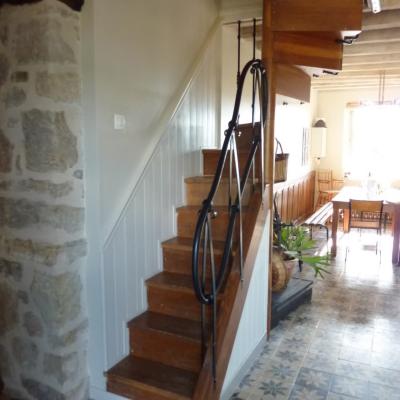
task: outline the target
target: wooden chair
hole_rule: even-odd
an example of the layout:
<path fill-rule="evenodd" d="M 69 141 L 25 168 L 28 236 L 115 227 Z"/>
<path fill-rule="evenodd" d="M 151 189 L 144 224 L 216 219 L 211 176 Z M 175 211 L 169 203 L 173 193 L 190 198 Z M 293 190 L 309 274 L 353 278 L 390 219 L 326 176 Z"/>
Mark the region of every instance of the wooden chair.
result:
<path fill-rule="evenodd" d="M 332 187 L 332 170 L 317 170 L 317 180 L 318 194 L 316 208 L 317 209 L 330 201 L 332 197 L 331 195 Z"/>
<path fill-rule="evenodd" d="M 360 230 L 360 235 L 362 229 L 376 230 L 378 237 L 380 236 L 382 231 L 383 217 L 383 201 L 375 200 L 358 200 L 350 199 L 349 208 L 349 234 L 352 229 L 356 229 Z M 349 246 L 347 246 L 346 248 L 345 263 L 347 260 Z M 378 239 L 376 242 L 376 255 L 378 251 Z"/>

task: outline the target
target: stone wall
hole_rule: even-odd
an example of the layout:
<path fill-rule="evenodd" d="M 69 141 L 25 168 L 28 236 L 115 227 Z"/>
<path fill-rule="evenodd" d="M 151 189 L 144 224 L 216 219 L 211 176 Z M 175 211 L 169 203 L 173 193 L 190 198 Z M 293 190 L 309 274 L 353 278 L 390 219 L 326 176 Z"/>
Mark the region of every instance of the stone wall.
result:
<path fill-rule="evenodd" d="M 88 385 L 86 360 L 87 320 L 84 304 L 83 273 L 86 250 L 84 226 L 84 193 L 82 164 L 80 54 L 80 15 L 56 0 L 45 0 L 39 3 L 21 6 L 5 6 L 0 9 L 0 371 L 8 392 L 13 396 L 22 399 L 56 400 L 61 399 L 79 400 L 87 398 Z"/>

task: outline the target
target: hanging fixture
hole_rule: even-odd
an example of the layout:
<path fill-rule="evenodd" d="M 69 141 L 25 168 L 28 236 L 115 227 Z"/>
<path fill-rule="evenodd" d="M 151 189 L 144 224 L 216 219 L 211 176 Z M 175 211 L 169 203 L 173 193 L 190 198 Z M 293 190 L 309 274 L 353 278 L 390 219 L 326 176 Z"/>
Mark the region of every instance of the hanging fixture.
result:
<path fill-rule="evenodd" d="M 311 153 L 312 157 L 318 160 L 322 158 L 326 157 L 326 152 L 327 130 L 327 126 L 324 118 L 317 118 L 311 130 Z"/>
<path fill-rule="evenodd" d="M 368 7 L 370 8 L 373 13 L 377 13 L 381 12 L 382 8 L 381 7 L 381 1 L 379 0 L 367 0 Z"/>

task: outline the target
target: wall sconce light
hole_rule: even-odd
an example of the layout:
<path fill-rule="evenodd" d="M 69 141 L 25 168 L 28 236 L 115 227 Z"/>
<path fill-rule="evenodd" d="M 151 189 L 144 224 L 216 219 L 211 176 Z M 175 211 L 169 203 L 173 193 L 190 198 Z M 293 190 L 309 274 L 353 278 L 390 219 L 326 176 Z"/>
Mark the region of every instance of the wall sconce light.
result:
<path fill-rule="evenodd" d="M 317 119 L 313 126 L 311 130 L 311 153 L 312 157 L 318 159 L 326 157 L 326 142 L 327 126 L 325 120 L 321 118 L 317 118 Z"/>

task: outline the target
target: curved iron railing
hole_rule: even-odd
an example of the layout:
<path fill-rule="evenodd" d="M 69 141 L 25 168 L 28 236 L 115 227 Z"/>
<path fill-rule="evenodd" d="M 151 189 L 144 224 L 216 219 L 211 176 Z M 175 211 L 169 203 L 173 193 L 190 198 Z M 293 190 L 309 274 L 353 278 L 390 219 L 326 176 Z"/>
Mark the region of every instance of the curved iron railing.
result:
<path fill-rule="evenodd" d="M 242 202 L 242 198 L 252 169 L 253 187 L 256 183 L 255 171 L 256 153 L 258 149 L 260 153 L 260 183 L 262 189 L 264 184 L 264 129 L 268 99 L 268 88 L 266 72 L 261 60 L 255 59 L 247 62 L 239 76 L 237 90 L 232 118 L 228 125 L 215 174 L 208 197 L 203 201 L 203 205 L 200 211 L 194 235 L 192 259 L 192 270 L 194 290 L 197 298 L 201 304 L 202 344 L 203 356 L 205 355 L 207 335 L 206 330 L 206 306 L 210 306 L 212 310 L 211 324 L 210 325 L 212 341 L 213 376 L 215 381 L 216 375 L 217 297 L 226 279 L 230 264 L 235 230 L 235 225 L 239 222 L 239 239 L 240 275 L 242 279 L 243 267 Z M 213 206 L 213 201 L 219 187 L 228 156 L 229 154 L 229 168 L 228 203 L 229 219 L 221 262 L 217 273 L 215 261 L 212 228 L 212 220 L 218 215 Z M 253 77 L 252 114 L 253 138 L 247 160 L 240 178 L 238 154 L 236 143 L 236 138 L 239 134 L 238 128 L 239 122 L 239 114 L 245 80 L 250 73 Z M 258 123 L 255 122 L 255 101 L 258 93 L 260 118 Z M 236 193 L 232 194 L 232 186 L 236 185 Z M 207 268 L 211 269 L 207 277 Z M 234 182 L 233 173 L 235 174 L 236 182 Z M 236 195 L 235 201 L 231 199 Z"/>

